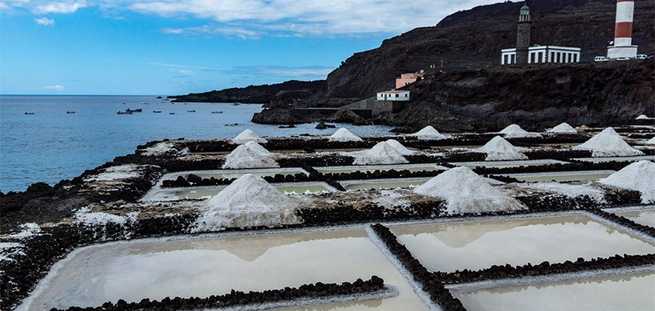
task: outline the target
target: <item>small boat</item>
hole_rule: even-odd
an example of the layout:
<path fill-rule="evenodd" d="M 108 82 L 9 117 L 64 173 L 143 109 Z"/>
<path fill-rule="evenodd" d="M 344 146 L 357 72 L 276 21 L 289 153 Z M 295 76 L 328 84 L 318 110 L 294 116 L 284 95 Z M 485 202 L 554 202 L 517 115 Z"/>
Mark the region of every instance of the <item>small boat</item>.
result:
<path fill-rule="evenodd" d="M 137 109 L 128 109 L 130 108 L 126 109 L 126 112 L 133 113 L 138 113 L 142 112 L 142 109 L 141 108 Z"/>
<path fill-rule="evenodd" d="M 223 111 L 213 111 L 210 113 L 215 114 L 223 114 Z"/>
<path fill-rule="evenodd" d="M 162 111 L 160 110 L 154 110 L 151 112 L 156 113 L 162 113 Z"/>
<path fill-rule="evenodd" d="M 117 115 L 131 115 L 132 113 L 129 109 L 127 110 L 123 111 L 119 111 L 118 110 Z"/>
<path fill-rule="evenodd" d="M 241 104 L 239 103 L 233 103 L 233 106 L 238 106 Z"/>
<path fill-rule="evenodd" d="M 187 110 L 187 112 L 191 113 L 195 113 L 197 111 L 195 110 Z"/>
<path fill-rule="evenodd" d="M 175 115 L 175 113 L 174 112 L 170 112 L 169 115 Z"/>
<path fill-rule="evenodd" d="M 67 114 L 76 114 L 76 111 L 66 111 Z"/>
<path fill-rule="evenodd" d="M 35 113 L 33 112 L 26 112 L 23 114 L 28 115 L 35 115 Z"/>

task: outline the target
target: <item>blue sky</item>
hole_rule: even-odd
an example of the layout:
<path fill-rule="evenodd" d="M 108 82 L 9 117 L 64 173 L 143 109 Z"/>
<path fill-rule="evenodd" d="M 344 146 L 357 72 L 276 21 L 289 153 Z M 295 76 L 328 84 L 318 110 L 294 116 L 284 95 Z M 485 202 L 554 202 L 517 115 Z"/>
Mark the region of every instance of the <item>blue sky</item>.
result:
<path fill-rule="evenodd" d="M 353 53 L 377 47 L 386 38 L 418 27 L 436 24 L 440 19 L 457 10 L 470 8 L 476 5 L 497 2 L 493 0 L 416 0 L 411 2 L 383 0 L 68 0 L 53 1 L 32 0 L 0 0 L 0 94 L 176 94 L 297 79 L 304 80 L 321 79 Z"/>

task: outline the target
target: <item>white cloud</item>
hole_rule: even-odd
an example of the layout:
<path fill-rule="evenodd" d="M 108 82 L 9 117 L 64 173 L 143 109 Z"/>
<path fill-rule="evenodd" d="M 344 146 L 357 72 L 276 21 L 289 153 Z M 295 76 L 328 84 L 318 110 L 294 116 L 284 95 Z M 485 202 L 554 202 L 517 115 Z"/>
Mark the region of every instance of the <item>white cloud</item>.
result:
<path fill-rule="evenodd" d="M 56 85 L 48 85 L 43 88 L 50 91 L 54 91 L 59 92 L 64 90 L 65 88 L 64 86 L 59 84 L 54 84 Z"/>
<path fill-rule="evenodd" d="M 35 12 L 42 14 L 50 14 L 54 13 L 59 14 L 68 14 L 73 13 L 79 10 L 88 6 L 87 0 L 77 0 L 75 1 L 64 1 L 48 2 L 40 4 L 35 7 Z"/>
<path fill-rule="evenodd" d="M 53 26 L 55 23 L 54 19 L 52 19 L 45 17 L 39 17 L 41 18 L 36 18 L 35 21 L 38 25 L 47 26 Z"/>
<path fill-rule="evenodd" d="M 197 27 L 175 28 L 166 28 L 162 29 L 162 33 L 173 34 L 185 34 L 200 35 L 204 34 L 209 35 L 222 35 L 230 37 L 237 37 L 243 39 L 248 39 L 259 38 L 261 35 L 261 33 L 255 30 L 248 29 L 240 27 L 224 26 L 214 26 L 216 27 L 206 25 Z"/>

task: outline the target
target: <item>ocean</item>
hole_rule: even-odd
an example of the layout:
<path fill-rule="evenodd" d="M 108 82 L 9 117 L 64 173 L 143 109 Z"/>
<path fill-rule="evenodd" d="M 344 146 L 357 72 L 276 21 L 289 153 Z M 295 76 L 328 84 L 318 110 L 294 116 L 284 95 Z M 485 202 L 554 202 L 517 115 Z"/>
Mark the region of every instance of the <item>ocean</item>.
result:
<path fill-rule="evenodd" d="M 252 115 L 262 110 L 262 105 L 246 104 L 239 105 L 215 103 L 171 103 L 164 99 L 158 99 L 154 96 L 10 96 L 0 95 L 0 192 L 22 191 L 34 182 L 46 182 L 52 185 L 63 179 L 70 179 L 115 157 L 133 152 L 136 146 L 152 140 L 168 138 L 226 138 L 233 137 L 248 127 L 263 136 L 285 136 L 305 133 L 330 135 L 335 129 L 315 130 L 315 124 L 304 124 L 292 129 L 281 129 L 275 126 L 250 123 Z M 364 136 L 386 134 L 390 128 L 379 126 L 364 126 L 338 125 L 348 128 L 356 134 Z M 144 112 L 118 116 L 117 112 L 129 109 L 143 109 Z"/>

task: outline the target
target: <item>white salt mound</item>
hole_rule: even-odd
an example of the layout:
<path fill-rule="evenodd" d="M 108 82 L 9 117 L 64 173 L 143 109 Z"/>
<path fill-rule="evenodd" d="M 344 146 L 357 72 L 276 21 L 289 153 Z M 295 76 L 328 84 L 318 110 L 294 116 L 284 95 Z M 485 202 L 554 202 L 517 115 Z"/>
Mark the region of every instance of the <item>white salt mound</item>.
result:
<path fill-rule="evenodd" d="M 225 162 L 222 168 L 225 169 L 236 169 L 259 168 L 266 168 L 279 167 L 278 163 L 273 158 L 270 152 L 255 142 L 252 141 L 239 146 L 225 157 Z"/>
<path fill-rule="evenodd" d="M 521 184 L 521 186 L 525 188 L 538 190 L 556 193 L 563 195 L 570 198 L 575 198 L 585 196 L 587 196 L 597 202 L 601 203 L 605 202 L 604 191 L 601 190 L 590 185 L 578 185 L 550 182 L 546 183 L 541 183 Z"/>
<path fill-rule="evenodd" d="M 434 127 L 430 126 L 426 126 L 426 127 L 415 133 L 410 136 L 415 136 L 420 140 L 443 140 L 448 138 L 448 136 L 440 133 Z"/>
<path fill-rule="evenodd" d="M 170 154 L 181 156 L 186 155 L 191 152 L 187 148 L 180 150 L 176 148 L 174 143 L 170 142 L 160 142 L 150 147 L 143 149 L 142 154 L 145 156 L 162 156 Z"/>
<path fill-rule="evenodd" d="M 638 120 L 646 120 L 650 119 L 649 117 L 643 114 L 641 115 L 640 115 L 635 119 Z"/>
<path fill-rule="evenodd" d="M 434 197 L 446 200 L 447 204 L 447 213 L 452 214 L 458 214 L 477 213 L 501 211 L 512 211 L 524 209 L 524 206 L 516 200 L 493 186 L 484 178 L 478 175 L 469 168 L 465 167 L 458 167 L 449 170 L 431 179 L 427 182 L 414 190 L 415 193 L 427 196 Z"/>
<path fill-rule="evenodd" d="M 238 144 L 244 144 L 250 141 L 252 141 L 260 143 L 265 143 L 268 141 L 265 139 L 260 137 L 253 131 L 249 129 L 246 129 L 234 138 L 232 140 L 233 143 Z"/>
<path fill-rule="evenodd" d="M 408 155 L 412 155 L 416 153 L 415 152 L 407 148 L 399 142 L 398 141 L 393 139 L 390 139 L 386 141 L 386 142 L 399 152 L 401 154 L 404 156 Z"/>
<path fill-rule="evenodd" d="M 518 125 L 517 124 L 513 124 L 508 126 L 499 133 L 504 134 L 505 139 L 506 138 L 514 138 L 535 137 L 541 137 L 541 135 L 537 133 L 531 133 L 525 130 Z"/>
<path fill-rule="evenodd" d="M 603 184 L 620 188 L 637 191 L 641 192 L 642 203 L 646 204 L 655 203 L 655 163 L 644 160 L 629 165 L 606 178 L 600 180 L 599 182 Z"/>
<path fill-rule="evenodd" d="M 623 139 L 613 128 L 609 127 L 593 137 L 586 142 L 573 148 L 575 150 L 584 150 L 591 151 L 593 157 L 605 157 L 636 156 L 643 155 L 643 152 L 633 148 L 623 140 Z"/>
<path fill-rule="evenodd" d="M 339 128 L 334 134 L 329 137 L 329 141 L 338 142 L 359 142 L 364 141 L 359 137 L 347 129 L 343 128 Z"/>
<path fill-rule="evenodd" d="M 518 160 L 524 160 L 529 158 L 522 153 L 521 154 L 521 149 L 514 146 L 504 138 L 499 136 L 497 136 L 492 139 L 486 144 L 482 147 L 476 150 L 478 152 L 487 153 L 486 161 L 495 161 Z"/>
<path fill-rule="evenodd" d="M 251 174 L 246 174 L 239 178 L 207 202 L 207 209 L 197 221 L 195 231 L 209 231 L 218 230 L 228 227 L 240 227 L 238 228 L 265 226 L 269 227 L 284 224 L 298 223 L 295 214 L 298 203 L 261 178 Z"/>
<path fill-rule="evenodd" d="M 552 128 L 547 130 L 547 132 L 551 133 L 560 134 L 577 134 L 577 130 L 573 127 L 567 123 L 562 123 Z"/>
<path fill-rule="evenodd" d="M 404 164 L 409 163 L 401 153 L 392 145 L 385 141 L 377 144 L 372 148 L 368 150 L 357 152 L 353 154 L 354 158 L 355 158 L 354 165 L 363 165 L 386 164 Z"/>
<path fill-rule="evenodd" d="M 652 138 L 646 142 L 646 144 L 651 145 L 655 145 L 655 137 Z"/>

